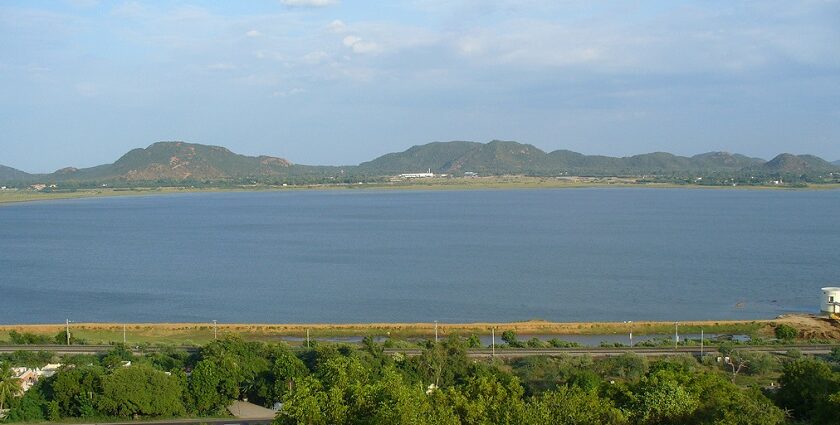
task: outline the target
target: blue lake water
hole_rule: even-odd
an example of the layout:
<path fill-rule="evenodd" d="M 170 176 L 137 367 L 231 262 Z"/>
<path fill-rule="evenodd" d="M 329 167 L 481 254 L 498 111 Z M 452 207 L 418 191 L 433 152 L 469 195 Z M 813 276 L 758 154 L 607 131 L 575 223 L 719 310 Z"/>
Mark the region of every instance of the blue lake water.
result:
<path fill-rule="evenodd" d="M 243 193 L 215 193 L 73 200 L 0 206 L 0 323 L 80 321 L 363 322 L 392 321 L 460 322 L 541 319 L 557 321 L 614 321 L 770 318 L 786 312 L 817 311 L 821 286 L 840 283 L 840 191 L 765 191 L 621 188 L 597 189 L 449 191 L 310 191 Z"/>

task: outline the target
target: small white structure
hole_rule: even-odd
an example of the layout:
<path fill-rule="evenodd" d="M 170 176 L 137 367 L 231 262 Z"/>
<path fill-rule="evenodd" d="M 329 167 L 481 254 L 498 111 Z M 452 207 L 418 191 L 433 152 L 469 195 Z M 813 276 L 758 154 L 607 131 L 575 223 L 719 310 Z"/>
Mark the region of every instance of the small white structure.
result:
<path fill-rule="evenodd" d="M 398 177 L 402 179 L 419 178 L 431 178 L 435 177 L 435 174 L 431 172 L 430 168 L 427 173 L 408 173 L 400 174 Z"/>
<path fill-rule="evenodd" d="M 822 296 L 820 308 L 822 313 L 831 314 L 840 314 L 840 287 L 822 287 Z"/>

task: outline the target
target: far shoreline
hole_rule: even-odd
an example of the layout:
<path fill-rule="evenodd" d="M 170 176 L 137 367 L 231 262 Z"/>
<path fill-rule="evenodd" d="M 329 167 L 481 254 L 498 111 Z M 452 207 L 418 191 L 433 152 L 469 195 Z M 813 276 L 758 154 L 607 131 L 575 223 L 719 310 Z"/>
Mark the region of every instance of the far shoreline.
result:
<path fill-rule="evenodd" d="M 24 203 L 78 199 L 101 198 L 132 196 L 150 196 L 192 193 L 242 193 L 304 191 L 356 191 L 360 190 L 413 191 L 439 191 L 546 189 L 627 188 L 660 189 L 684 189 L 786 191 L 819 191 L 840 189 L 840 184 L 814 184 L 803 187 L 781 186 L 734 186 L 636 182 L 631 179 L 617 178 L 586 178 L 582 180 L 572 180 L 567 178 L 549 177 L 499 176 L 493 177 L 417 180 L 382 183 L 282 185 L 261 185 L 226 187 L 212 187 L 200 188 L 183 186 L 177 187 L 107 188 L 86 189 L 64 192 L 39 192 L 27 190 L 0 190 L 0 206 Z"/>
<path fill-rule="evenodd" d="M 521 335 L 603 335 L 632 333 L 639 335 L 673 334 L 676 322 L 680 333 L 698 334 L 702 331 L 711 334 L 741 334 L 772 338 L 774 328 L 783 323 L 796 327 L 802 336 L 808 338 L 840 339 L 840 323 L 810 313 L 783 315 L 773 319 L 741 320 L 638 321 L 628 322 L 553 322 L 537 320 L 517 322 L 437 323 L 307 323 L 285 324 L 251 323 L 218 323 L 215 327 L 219 335 L 238 335 L 248 340 L 269 341 L 279 341 L 283 337 L 301 338 L 309 335 L 314 338 L 378 336 L 397 338 L 423 338 L 434 337 L 436 328 L 440 336 L 457 335 L 461 336 L 478 335 L 489 335 L 494 329 L 498 337 L 503 332 L 509 330 Z M 133 342 L 162 343 L 174 344 L 181 343 L 199 344 L 208 342 L 213 339 L 214 323 L 74 323 L 70 322 L 69 326 L 71 333 L 91 343 L 106 343 L 121 342 L 125 331 Z M 9 331 L 25 332 L 52 337 L 66 330 L 66 323 L 52 324 L 0 324 L 0 340 L 7 339 Z"/>

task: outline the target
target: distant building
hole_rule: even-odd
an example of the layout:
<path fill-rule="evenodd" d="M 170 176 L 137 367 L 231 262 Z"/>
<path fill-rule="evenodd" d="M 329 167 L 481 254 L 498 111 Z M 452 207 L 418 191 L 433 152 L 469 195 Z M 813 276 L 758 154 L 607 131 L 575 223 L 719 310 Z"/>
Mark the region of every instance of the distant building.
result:
<path fill-rule="evenodd" d="M 431 178 L 435 177 L 435 174 L 431 172 L 430 168 L 427 173 L 407 173 L 401 174 L 397 177 L 404 179 L 413 178 Z"/>
<path fill-rule="evenodd" d="M 821 306 L 820 309 L 822 313 L 831 314 L 840 314 L 840 287 L 825 287 L 821 288 L 822 292 Z"/>
<path fill-rule="evenodd" d="M 478 177 L 478 173 L 474 172 L 466 171 L 468 172 L 464 172 L 464 177 Z"/>
<path fill-rule="evenodd" d="M 62 365 L 60 364 L 48 364 L 41 368 L 34 368 L 36 369 L 21 367 L 12 368 L 15 378 L 20 379 L 22 392 L 26 392 L 42 378 L 48 378 L 54 375 Z"/>

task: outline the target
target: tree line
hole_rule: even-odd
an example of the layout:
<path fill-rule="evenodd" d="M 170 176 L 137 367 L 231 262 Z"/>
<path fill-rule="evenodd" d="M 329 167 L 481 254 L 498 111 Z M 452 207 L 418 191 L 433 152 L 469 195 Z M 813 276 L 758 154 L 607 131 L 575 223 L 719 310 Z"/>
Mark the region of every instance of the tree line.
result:
<path fill-rule="evenodd" d="M 779 357 L 724 348 L 726 358 L 680 356 L 652 360 L 633 354 L 597 359 L 588 356 L 532 357 L 506 361 L 472 359 L 466 355 L 470 340 L 454 336 L 438 343 L 428 341 L 419 356 L 387 355 L 382 345 L 367 337 L 360 346 L 317 343 L 310 349 L 293 349 L 286 345 L 251 342 L 232 336 L 209 343 L 193 354 L 170 348 L 138 356 L 120 344 L 105 355 L 79 355 L 62 357 L 63 368 L 52 377 L 41 380 L 21 397 L 9 368 L 20 365 L 35 367 L 52 360 L 52 354 L 21 352 L 0 356 L 0 407 L 9 407 L 5 422 L 63 421 L 68 419 L 201 417 L 226 415 L 225 410 L 232 400 L 243 399 L 269 407 L 282 402 L 275 424 L 734 424 L 835 423 L 840 406 L 840 350 L 825 358 L 805 357 L 795 352 Z"/>

